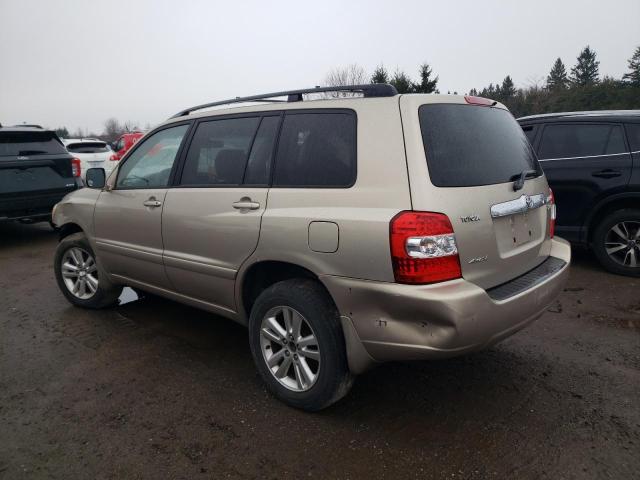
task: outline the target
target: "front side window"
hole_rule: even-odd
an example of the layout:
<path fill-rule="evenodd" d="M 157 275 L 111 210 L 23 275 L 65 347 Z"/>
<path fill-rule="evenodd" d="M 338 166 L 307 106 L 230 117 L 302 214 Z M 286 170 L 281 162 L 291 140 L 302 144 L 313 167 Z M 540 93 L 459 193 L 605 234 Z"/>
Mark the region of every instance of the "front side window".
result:
<path fill-rule="evenodd" d="M 254 136 L 260 122 L 260 117 L 242 118 L 222 119 L 203 122 L 199 124 L 189 147 L 181 180 L 181 185 L 238 185 L 242 183 L 245 167 Z"/>
<path fill-rule="evenodd" d="M 351 113 L 318 113 L 286 114 L 283 124 L 275 164 L 274 186 L 286 187 L 348 187 L 355 182 L 356 172 L 356 116 Z"/>
<path fill-rule="evenodd" d="M 569 158 L 618 154 L 626 152 L 622 127 L 618 125 L 602 124 L 551 124 L 544 128 L 539 150 L 539 159 Z"/>
<path fill-rule="evenodd" d="M 119 170 L 116 188 L 133 189 L 160 188 L 168 186 L 171 170 L 181 143 L 184 136 L 189 127 L 187 124 L 160 130 L 147 138 L 126 160 Z"/>

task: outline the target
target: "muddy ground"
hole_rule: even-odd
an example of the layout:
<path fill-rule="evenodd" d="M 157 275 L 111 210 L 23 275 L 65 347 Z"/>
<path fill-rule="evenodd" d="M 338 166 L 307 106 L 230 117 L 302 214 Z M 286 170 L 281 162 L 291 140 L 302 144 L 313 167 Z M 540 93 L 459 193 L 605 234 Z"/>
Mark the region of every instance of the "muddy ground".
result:
<path fill-rule="evenodd" d="M 640 478 L 640 280 L 605 274 L 590 256 L 577 250 L 568 287 L 554 306 L 536 323 L 488 351 L 454 360 L 384 365 L 358 378 L 348 398 L 320 414 L 309 414 L 290 409 L 267 394 L 253 366 L 245 329 L 224 319 L 165 300 L 147 297 L 106 311 L 84 311 L 70 306 L 59 292 L 53 278 L 52 257 L 57 238 L 47 225 L 0 224 L 0 478 L 118 479 L 279 478 L 519 478 L 610 478 L 621 479 Z"/>

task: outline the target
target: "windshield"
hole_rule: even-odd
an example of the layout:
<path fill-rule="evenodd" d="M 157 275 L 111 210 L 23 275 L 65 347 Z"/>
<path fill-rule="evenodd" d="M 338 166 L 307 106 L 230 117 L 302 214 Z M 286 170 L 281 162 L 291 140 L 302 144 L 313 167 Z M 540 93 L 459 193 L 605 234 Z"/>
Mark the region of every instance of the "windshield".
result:
<path fill-rule="evenodd" d="M 433 185 L 440 187 L 459 187 L 487 185 L 514 181 L 526 170 L 535 170 L 538 175 L 543 175 L 534 152 L 520 126 L 509 112 L 501 108 L 456 104 L 429 104 L 419 107 L 419 118 L 430 178 Z"/>
<path fill-rule="evenodd" d="M 66 150 L 54 132 L 48 131 L 22 131 L 18 132 L 14 131 L 12 132 L 0 132 L 0 157 L 15 156 L 28 156 L 46 154 L 59 154 L 66 153 Z"/>

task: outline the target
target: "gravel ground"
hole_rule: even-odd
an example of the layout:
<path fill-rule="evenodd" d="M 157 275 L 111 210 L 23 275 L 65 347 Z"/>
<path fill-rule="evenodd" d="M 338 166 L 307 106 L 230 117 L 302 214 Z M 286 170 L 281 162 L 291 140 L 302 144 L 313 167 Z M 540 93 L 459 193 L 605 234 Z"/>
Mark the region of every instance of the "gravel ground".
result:
<path fill-rule="evenodd" d="M 384 365 L 358 378 L 348 398 L 324 412 L 309 415 L 286 407 L 267 394 L 253 366 L 244 329 L 222 318 L 155 297 L 136 299 L 131 290 L 120 307 L 102 311 L 84 311 L 70 306 L 59 292 L 53 277 L 52 258 L 57 238 L 47 225 L 0 224 L 0 478 L 118 478 L 346 478 L 551 478 L 640 478 L 640 280 L 605 274 L 588 254 L 577 251 L 566 291 L 541 319 L 515 336 L 482 353 L 447 361 Z"/>

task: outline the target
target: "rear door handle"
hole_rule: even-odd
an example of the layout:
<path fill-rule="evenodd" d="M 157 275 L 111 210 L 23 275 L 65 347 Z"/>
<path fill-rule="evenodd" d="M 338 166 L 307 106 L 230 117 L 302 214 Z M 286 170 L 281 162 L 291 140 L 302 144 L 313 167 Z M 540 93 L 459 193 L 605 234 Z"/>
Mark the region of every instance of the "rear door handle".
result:
<path fill-rule="evenodd" d="M 162 204 L 163 203 L 157 200 L 153 197 L 152 197 L 147 200 L 143 202 L 143 205 L 147 207 L 153 207 L 151 208 L 160 207 Z"/>
<path fill-rule="evenodd" d="M 256 202 L 254 202 L 248 197 L 244 197 L 239 200 L 240 201 L 235 202 L 232 204 L 233 208 L 241 210 L 256 210 L 260 208 L 260 204 Z"/>
<path fill-rule="evenodd" d="M 600 171 L 592 172 L 592 176 L 595 177 L 609 179 L 607 178 L 612 178 L 621 176 L 623 174 L 619 171 L 610 169 L 606 169 Z"/>

